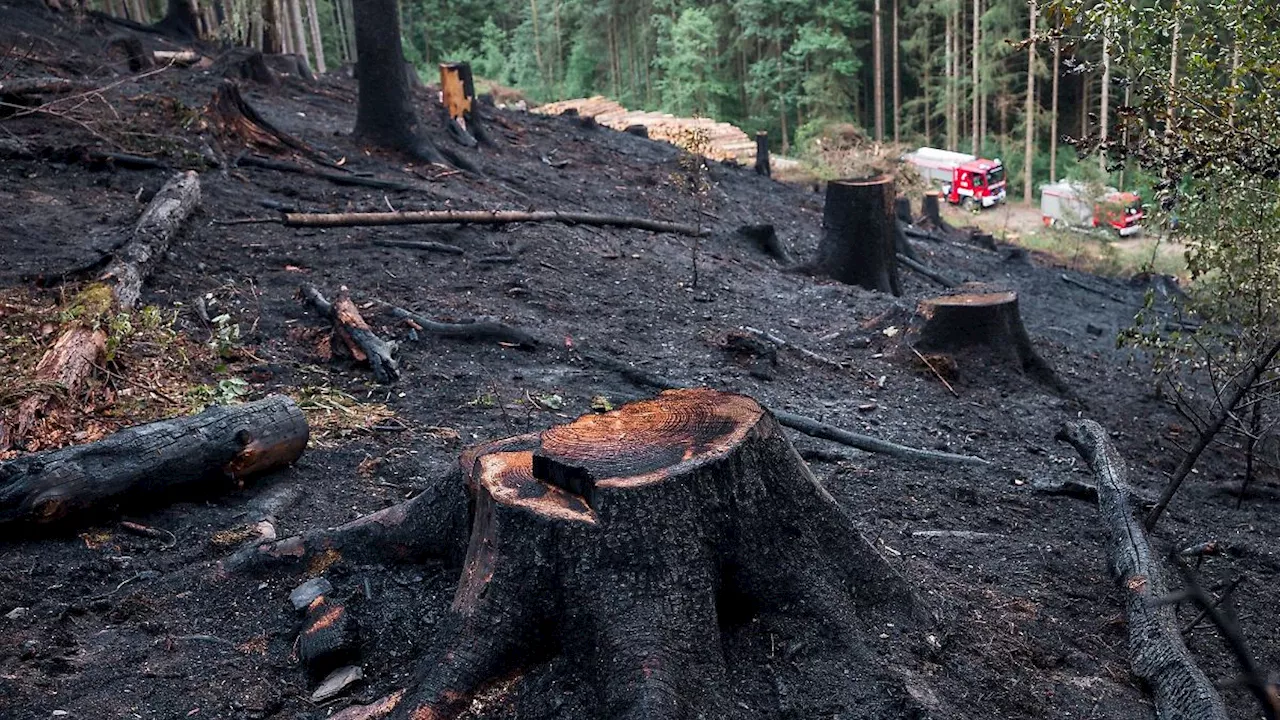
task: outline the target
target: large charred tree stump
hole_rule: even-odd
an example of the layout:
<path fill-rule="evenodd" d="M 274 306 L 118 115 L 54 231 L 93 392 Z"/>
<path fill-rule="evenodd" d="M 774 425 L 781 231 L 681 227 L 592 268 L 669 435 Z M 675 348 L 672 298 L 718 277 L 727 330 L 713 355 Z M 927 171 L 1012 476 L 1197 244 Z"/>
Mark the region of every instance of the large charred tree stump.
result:
<path fill-rule="evenodd" d="M 814 272 L 826 275 L 843 283 L 857 285 L 870 290 L 899 294 L 896 261 L 896 222 L 893 214 L 894 182 L 892 177 L 882 175 L 865 180 L 839 180 L 830 182 L 827 187 L 823 223 L 824 231 L 816 256 L 809 266 Z"/>
<path fill-rule="evenodd" d="M 283 396 L 275 396 L 238 406 L 214 406 L 197 415 L 132 427 L 94 443 L 31 454 L 0 465 L 0 526 L 12 523 L 45 524 L 79 519 L 128 507 L 154 505 L 159 498 L 171 498 L 181 494 L 203 496 L 216 489 L 240 483 L 245 478 L 290 464 L 302 454 L 310 435 L 305 417 L 293 401 Z"/>
<path fill-rule="evenodd" d="M 448 130 L 455 140 L 467 147 L 474 147 L 480 142 L 487 142 L 487 137 L 478 120 L 478 105 L 472 71 L 468 63 L 456 62 L 439 64 L 441 101 L 448 119 Z"/>
<path fill-rule="evenodd" d="M 474 693 L 487 683 L 547 657 L 555 647 L 579 664 L 600 692 L 599 717 L 626 719 L 731 717 L 741 713 L 728 692 L 720 629 L 762 615 L 804 616 L 851 650 L 860 668 L 874 672 L 884 661 L 862 641 L 890 621 L 897 627 L 918 628 L 925 616 L 907 585 L 858 531 L 843 510 L 812 476 L 771 415 L 750 398 L 703 389 L 673 391 L 530 436 L 496 442 L 470 454 L 467 482 L 472 496 L 470 543 L 456 595 L 408 689 L 372 705 L 350 708 L 334 718 L 455 718 L 467 708 Z"/>
<path fill-rule="evenodd" d="M 1036 351 L 1021 319 L 1016 291 L 980 291 L 930 298 L 920 303 L 919 314 L 926 319 L 915 343 L 917 350 L 952 353 L 976 348 L 1003 355 L 1022 372 L 1064 394 L 1071 393 L 1053 369 Z"/>

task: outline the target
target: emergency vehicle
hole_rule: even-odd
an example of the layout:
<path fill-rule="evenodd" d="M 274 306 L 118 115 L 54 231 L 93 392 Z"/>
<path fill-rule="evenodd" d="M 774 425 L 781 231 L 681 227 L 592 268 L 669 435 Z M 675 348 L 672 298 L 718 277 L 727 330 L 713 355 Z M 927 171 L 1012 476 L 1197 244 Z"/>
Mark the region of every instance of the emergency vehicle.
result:
<path fill-rule="evenodd" d="M 916 150 L 903 158 L 916 168 L 925 179 L 940 186 L 948 202 L 972 210 L 992 207 L 1006 201 L 1005 168 L 999 159 L 990 160 L 967 154 L 926 147 Z"/>
<path fill-rule="evenodd" d="M 1141 222 L 1144 216 L 1139 195 L 1129 192 L 1123 192 L 1111 187 L 1104 188 L 1100 200 L 1091 201 L 1087 187 L 1080 183 L 1066 180 L 1041 186 L 1041 203 L 1042 221 L 1047 226 L 1062 226 L 1078 228 L 1109 228 L 1122 237 L 1133 235 L 1141 232 Z"/>

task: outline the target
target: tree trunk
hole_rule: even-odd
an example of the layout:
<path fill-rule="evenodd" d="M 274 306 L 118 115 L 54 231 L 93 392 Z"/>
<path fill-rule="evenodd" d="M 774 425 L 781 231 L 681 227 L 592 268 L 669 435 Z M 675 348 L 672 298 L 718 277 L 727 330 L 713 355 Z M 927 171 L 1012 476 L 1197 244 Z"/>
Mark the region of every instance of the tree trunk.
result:
<path fill-rule="evenodd" d="M 763 130 L 756 133 L 756 153 L 754 167 L 756 174 L 766 177 L 771 177 L 768 136 L 768 132 Z"/>
<path fill-rule="evenodd" d="M 884 140 L 884 83 L 883 52 L 882 9 L 882 0 L 873 0 L 872 27 L 873 102 L 875 141 L 881 144 Z"/>
<path fill-rule="evenodd" d="M 166 14 L 156 25 L 156 29 L 184 40 L 197 40 L 200 36 L 199 10 L 195 0 L 168 0 Z"/>
<path fill-rule="evenodd" d="M 1109 136 L 1109 102 L 1111 79 L 1110 43 L 1109 37 L 1110 25 L 1110 15 L 1108 15 L 1104 25 L 1102 51 L 1102 73 L 1100 98 L 1099 168 L 1105 173 L 1107 169 L 1106 154 L 1105 146 Z"/>
<path fill-rule="evenodd" d="M 316 72 L 322 74 L 326 72 L 326 64 L 323 47 L 319 17 L 316 0 L 306 0 L 311 42 L 314 54 Z"/>
<path fill-rule="evenodd" d="M 948 9 L 945 20 L 945 50 L 944 54 L 946 70 L 945 91 L 945 117 L 946 149 L 954 151 L 956 144 L 955 112 L 956 96 L 956 90 L 954 40 L 953 22 L 954 14 Z"/>
<path fill-rule="evenodd" d="M 1172 604 L 1160 602 L 1167 591 L 1158 560 L 1141 525 L 1133 515 L 1130 503 L 1126 463 L 1110 441 L 1104 428 L 1093 420 L 1071 421 L 1059 431 L 1057 438 L 1071 444 L 1089 465 L 1097 478 L 1098 504 L 1106 534 L 1106 553 L 1113 580 L 1124 596 L 1129 630 L 1129 650 L 1133 674 L 1145 680 L 1154 697 L 1156 717 L 1160 719 L 1226 720 L 1228 716 L 1215 686 L 1196 665 L 1182 638 Z"/>
<path fill-rule="evenodd" d="M 207 494 L 254 475 L 292 463 L 304 452 L 309 432 L 305 418 L 293 401 L 284 396 L 274 396 L 251 403 L 233 406 L 213 406 L 198 415 L 131 427 L 96 443 L 31 454 L 0 465 L 0 525 L 15 523 L 46 524 L 77 520 L 125 508 L 153 506 L 158 499 Z"/>
<path fill-rule="evenodd" d="M 924 96 L 923 111 L 923 118 L 924 140 L 925 146 L 932 146 L 932 117 L 934 110 L 934 99 L 931 69 L 934 63 L 934 59 L 930 51 L 931 29 L 931 20 L 927 15 L 924 24 L 923 55 L 925 59 L 923 63 L 923 84 L 922 91 Z"/>
<path fill-rule="evenodd" d="M 284 0 L 262 0 L 261 6 L 263 21 L 263 32 L 262 51 L 266 54 L 279 54 L 285 52 L 284 41 L 284 35 L 282 25 L 282 14 L 278 5 Z"/>
<path fill-rule="evenodd" d="M 474 80 L 470 66 L 466 63 L 441 63 L 439 67 L 440 73 L 440 92 L 442 101 L 449 119 L 449 131 L 458 142 L 468 147 L 475 147 L 485 136 L 481 127 L 476 121 Z"/>
<path fill-rule="evenodd" d="M 895 249 L 896 245 L 893 200 L 896 194 L 893 179 L 887 175 L 863 180 L 835 180 L 828 183 L 823 218 L 824 232 L 816 255 L 810 266 L 812 270 L 847 284 L 858 285 L 870 290 L 898 294 Z"/>
<path fill-rule="evenodd" d="M 951 231 L 951 226 L 941 218 L 941 210 L 942 196 L 938 190 L 929 190 L 922 195 L 921 213 L 925 223 L 934 230 Z"/>
<path fill-rule="evenodd" d="M 1035 82 L 1035 37 L 1037 17 L 1037 0 L 1029 0 L 1029 32 L 1026 107 L 1024 116 L 1025 134 L 1024 175 L 1024 204 L 1030 206 L 1033 201 L 1033 168 L 1036 113 Z"/>
<path fill-rule="evenodd" d="M 1012 291 L 992 292 L 981 291 L 939 297 L 922 301 L 918 312 L 925 320 L 914 346 L 921 351 L 955 353 L 976 349 L 984 355 L 995 353 L 1009 361 L 1022 372 L 1064 394 L 1070 393 L 1053 369 L 1035 350 L 1020 316 L 1017 293 Z"/>
<path fill-rule="evenodd" d="M 354 15 L 357 53 L 360 65 L 357 115 L 354 136 L 376 145 L 404 152 L 427 162 L 444 163 L 444 159 L 431 142 L 420 134 L 419 121 L 411 99 L 406 64 L 402 50 L 397 0 L 361 0 Z"/>
<path fill-rule="evenodd" d="M 979 90 L 980 78 L 980 0 L 973 0 L 971 67 L 972 97 L 971 114 L 972 154 L 981 156 L 982 140 L 980 133 L 980 106 L 981 98 Z"/>
<path fill-rule="evenodd" d="M 1057 158 L 1056 158 L 1058 142 L 1059 98 L 1061 63 L 1061 41 L 1056 37 L 1053 42 L 1053 60 L 1050 137 L 1050 183 L 1056 183 Z"/>
<path fill-rule="evenodd" d="M 334 716 L 334 720 L 381 717 L 392 710 L 404 717 L 454 718 L 484 685 L 545 656 L 553 646 L 586 672 L 598 691 L 600 716 L 626 720 L 736 716 L 721 644 L 721 628 L 764 617 L 800 615 L 851 648 L 852 662 L 875 675 L 870 687 L 889 674 L 858 638 L 886 627 L 919 629 L 931 621 L 909 588 L 808 471 L 775 419 L 749 398 L 704 389 L 677 390 L 533 435 L 496 442 L 471 452 L 465 468 L 473 506 L 469 547 L 453 604 L 438 626 L 407 689 L 370 706 L 352 707 Z"/>
<path fill-rule="evenodd" d="M 1085 72 L 1082 76 L 1082 84 L 1080 108 L 1080 132 L 1079 137 L 1082 139 L 1088 137 L 1088 118 L 1090 103 L 1090 73 Z"/>
<path fill-rule="evenodd" d="M 286 0 L 291 20 L 291 24 L 294 52 L 305 60 L 309 62 L 309 54 L 306 36 L 306 28 L 301 9 L 301 0 Z"/>
<path fill-rule="evenodd" d="M 892 114 L 894 143 L 898 144 L 901 139 L 901 98 L 899 44 L 900 46 L 899 29 L 899 0 L 893 0 L 892 14 Z"/>

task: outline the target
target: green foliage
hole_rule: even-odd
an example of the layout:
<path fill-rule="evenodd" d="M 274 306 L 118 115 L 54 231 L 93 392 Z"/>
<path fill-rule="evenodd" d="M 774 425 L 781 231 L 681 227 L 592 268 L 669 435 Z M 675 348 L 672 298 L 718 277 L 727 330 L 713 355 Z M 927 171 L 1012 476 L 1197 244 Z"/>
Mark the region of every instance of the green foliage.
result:
<path fill-rule="evenodd" d="M 716 116 L 719 108 L 719 98 L 728 91 L 713 71 L 718 41 L 715 24 L 707 10 L 694 6 L 683 10 L 674 22 L 665 16 L 655 16 L 652 21 L 657 29 L 657 54 L 652 63 L 658 75 L 656 84 L 664 108 L 677 115 L 690 116 Z"/>
<path fill-rule="evenodd" d="M 197 412 L 211 405 L 227 405 L 239 403 L 250 390 L 249 383 L 241 378 L 226 378 L 218 381 L 214 384 L 203 384 L 192 387 L 186 394 L 186 400 L 190 405 L 193 412 Z"/>

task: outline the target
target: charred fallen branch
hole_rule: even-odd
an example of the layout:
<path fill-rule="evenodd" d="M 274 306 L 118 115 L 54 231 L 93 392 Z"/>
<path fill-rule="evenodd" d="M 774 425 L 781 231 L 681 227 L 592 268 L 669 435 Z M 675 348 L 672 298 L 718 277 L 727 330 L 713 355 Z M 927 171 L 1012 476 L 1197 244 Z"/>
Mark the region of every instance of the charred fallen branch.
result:
<path fill-rule="evenodd" d="M 321 314 L 332 322 L 334 334 L 342 341 L 356 361 L 369 363 L 377 382 L 384 384 L 394 383 L 399 377 L 398 363 L 393 356 L 396 349 L 394 345 L 378 337 L 368 325 L 351 299 L 346 288 L 342 287 L 336 300 L 332 304 L 312 285 L 303 285 L 300 290 L 303 299 Z"/>
<path fill-rule="evenodd" d="M 523 330 L 505 324 L 493 318 L 482 318 L 457 322 L 443 322 L 434 320 L 408 310 L 383 303 L 392 315 L 409 323 L 416 330 L 440 336 L 476 340 L 488 340 L 532 350 L 541 343 L 534 336 Z"/>
<path fill-rule="evenodd" d="M 201 414 L 132 427 L 94 443 L 30 454 L 0 465 L 0 525 L 66 523 L 122 510 L 153 505 L 160 499 L 202 497 L 240 484 L 246 478 L 294 463 L 306 446 L 309 434 L 306 418 L 290 398 L 275 395 L 256 402 L 233 406 L 212 406 Z"/>
<path fill-rule="evenodd" d="M 774 409 L 769 410 L 781 425 L 811 436 L 835 442 L 868 452 L 884 454 L 903 459 L 978 465 L 990 465 L 989 461 L 979 457 L 917 448 L 898 444 L 863 434 L 850 432 L 805 416 Z M 584 353 L 583 357 L 593 363 L 617 372 L 628 380 L 639 386 L 657 389 L 683 389 L 681 385 L 658 375 L 637 368 L 623 361 L 598 353 Z"/>
<path fill-rule="evenodd" d="M 1227 720 L 1226 710 L 1214 685 L 1196 665 L 1184 643 L 1171 606 L 1157 602 L 1166 593 L 1166 585 L 1143 528 L 1130 509 L 1127 487 L 1127 469 L 1123 459 L 1110 441 L 1104 428 L 1094 421 L 1084 420 L 1067 423 L 1057 434 L 1057 439 L 1071 444 L 1092 469 L 1097 479 L 1098 503 L 1107 535 L 1106 552 L 1113 579 L 1125 596 L 1129 630 L 1132 673 L 1146 681 L 1154 696 L 1157 716 L 1161 719 Z"/>
<path fill-rule="evenodd" d="M 284 225 L 288 227 L 345 227 L 432 224 L 478 224 L 495 225 L 530 222 L 554 222 L 573 225 L 624 227 L 659 232 L 696 236 L 706 236 L 710 232 L 704 228 L 646 218 L 563 211 L 406 211 L 398 212 L 336 213 L 285 213 Z"/>
<path fill-rule="evenodd" d="M 465 255 L 465 250 L 458 246 L 432 241 L 420 241 L 376 238 L 370 242 L 376 246 L 412 249 L 454 255 Z"/>
<path fill-rule="evenodd" d="M 54 344 L 38 362 L 31 384 L 38 389 L 23 400 L 17 410 L 14 431 L 6 432 L 0 427 L 0 450 L 22 443 L 42 419 L 60 400 L 75 398 L 105 355 L 107 338 L 102 322 L 110 313 L 134 310 L 140 298 L 142 285 L 156 263 L 167 252 L 170 241 L 200 201 L 200 183 L 195 172 L 178 173 L 158 191 L 135 225 L 129 238 L 115 254 L 97 280 L 88 284 L 69 302 L 66 314 L 72 318 Z"/>
<path fill-rule="evenodd" d="M 472 451 L 466 478 L 474 509 L 466 558 L 452 606 L 436 627 L 408 687 L 372 705 L 351 707 L 333 717 L 343 719 L 381 717 L 393 711 L 403 717 L 456 718 L 483 686 L 544 657 L 551 647 L 590 672 L 589 680 L 599 692 L 601 717 L 662 719 L 733 716 L 734 703 L 719 642 L 726 597 L 755 613 L 783 615 L 820 626 L 850 648 L 860 673 L 882 681 L 890 674 L 862 638 L 887 626 L 916 629 L 932 625 L 932 617 L 900 577 L 807 470 L 773 418 L 750 398 L 702 389 L 669 392 L 601 415 L 588 415 L 534 436 L 519 436 Z"/>
<path fill-rule="evenodd" d="M 910 257 L 899 254 L 897 260 L 909 269 L 946 288 L 956 288 L 959 284 L 943 275 L 929 268 L 922 263 Z"/>
<path fill-rule="evenodd" d="M 409 183 L 364 176 L 313 167 L 272 159 L 250 154 L 243 154 L 234 161 L 236 165 L 242 167 L 252 167 L 319 178 L 340 186 L 361 187 L 402 191 L 413 191 L 422 190 L 419 186 Z"/>

